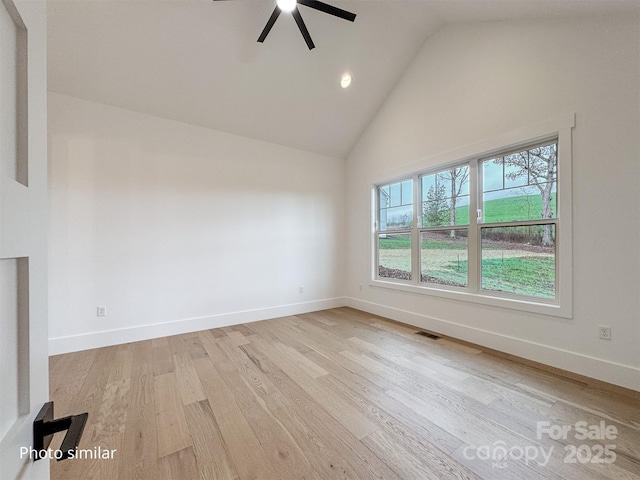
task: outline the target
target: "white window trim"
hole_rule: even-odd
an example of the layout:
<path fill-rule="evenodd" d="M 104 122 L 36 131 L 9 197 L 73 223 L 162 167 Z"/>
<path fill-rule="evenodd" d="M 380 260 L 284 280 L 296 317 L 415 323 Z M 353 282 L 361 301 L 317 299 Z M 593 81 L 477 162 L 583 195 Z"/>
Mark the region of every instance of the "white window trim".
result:
<path fill-rule="evenodd" d="M 372 196 L 372 219 L 370 267 L 371 275 L 370 286 L 469 302 L 564 318 L 572 318 L 573 311 L 572 252 L 572 130 L 575 125 L 575 113 L 559 116 L 494 137 L 475 144 L 424 160 L 395 171 L 383 178 L 370 181 Z M 472 292 L 451 287 L 425 285 L 416 280 L 406 281 L 377 278 L 378 253 L 376 229 L 377 213 L 377 202 L 376 189 L 377 185 L 404 180 L 463 163 L 468 163 L 471 169 L 477 169 L 479 160 L 500 152 L 532 144 L 557 137 L 558 152 L 557 171 L 559 182 L 557 197 L 557 217 L 559 221 L 556 242 L 556 298 L 552 301 L 539 300 L 504 293 L 481 291 L 477 283 L 477 270 L 480 261 L 478 248 L 469 249 L 469 288 Z M 476 182 L 470 182 L 470 215 L 477 210 L 478 192 Z M 414 227 L 411 232 L 419 232 L 416 206 L 421 204 L 418 189 L 414 188 Z M 479 230 L 470 218 L 468 242 L 477 242 Z M 419 248 L 412 248 L 412 255 L 419 255 Z M 416 246 L 416 239 L 411 238 Z M 415 265 L 420 264 L 413 259 Z"/>

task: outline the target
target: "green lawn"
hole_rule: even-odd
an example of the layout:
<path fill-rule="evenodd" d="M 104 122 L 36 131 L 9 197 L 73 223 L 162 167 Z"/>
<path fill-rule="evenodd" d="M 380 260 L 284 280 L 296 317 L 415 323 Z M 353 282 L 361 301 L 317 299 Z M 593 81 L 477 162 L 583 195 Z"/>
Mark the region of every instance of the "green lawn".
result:
<path fill-rule="evenodd" d="M 512 221 L 529 220 L 537 219 L 542 217 L 542 197 L 538 194 L 534 194 L 487 201 L 484 205 L 484 223 Z M 456 223 L 459 225 L 469 223 L 469 207 L 465 206 L 456 208 Z M 556 195 L 552 194 L 552 210 L 556 213 Z"/>
<path fill-rule="evenodd" d="M 482 289 L 541 298 L 555 298 L 555 263 L 552 257 L 539 257 L 516 257 L 501 259 L 497 258 L 483 259 L 482 264 Z M 440 270 L 428 271 L 429 275 L 444 282 L 455 282 L 466 285 L 467 262 L 452 262 L 441 266 Z"/>
<path fill-rule="evenodd" d="M 540 195 L 536 195 L 522 196 L 503 199 L 492 200 L 485 203 L 485 223 L 518 220 L 524 220 L 530 218 L 540 218 L 542 210 L 542 201 Z M 410 249 L 410 236 L 389 233 L 386 238 L 381 239 L 380 244 L 381 249 Z M 468 224 L 469 214 L 469 206 L 457 208 L 457 224 Z M 451 248 L 445 244 L 431 244 L 428 248 Z M 552 202 L 553 211 L 556 211 L 556 198 L 554 194 Z M 423 248 L 427 247 L 423 240 Z"/>
<path fill-rule="evenodd" d="M 483 240 L 482 281 L 482 289 L 511 293 L 541 298 L 555 298 L 555 257 L 552 249 L 547 252 L 538 250 L 533 251 L 524 244 L 512 243 L 508 245 L 503 242 L 494 242 L 490 240 Z M 449 238 L 448 230 L 443 229 L 443 234 L 433 232 L 423 235 L 420 248 L 426 253 L 422 256 L 421 272 L 436 283 L 466 285 L 467 262 L 466 255 L 457 254 L 466 250 L 466 237 Z M 539 194 L 491 201 L 485 204 L 485 222 L 505 221 L 524 218 L 529 214 L 534 218 L 533 212 L 541 212 L 542 206 Z M 385 267 L 404 271 L 411 271 L 410 234 L 390 234 L 380 238 L 380 264 Z M 459 220 L 468 219 L 468 207 L 461 207 L 458 211 Z M 555 197 L 553 207 L 555 211 Z"/>
<path fill-rule="evenodd" d="M 410 235 L 406 234 L 387 234 L 386 237 L 381 237 L 379 241 L 379 245 L 380 249 L 410 249 L 411 245 L 411 240 Z"/>
<path fill-rule="evenodd" d="M 464 244 L 460 245 L 461 240 L 453 238 L 426 238 L 422 237 L 422 249 L 444 250 L 453 249 L 466 249 L 466 236 L 464 239 Z M 380 238 L 379 244 L 381 249 L 410 249 L 410 244 L 411 240 L 409 235 L 387 234 L 387 236 Z"/>
<path fill-rule="evenodd" d="M 543 298 L 555 298 L 555 259 L 551 256 L 529 256 L 525 257 L 482 259 L 482 288 L 487 290 L 500 291 Z"/>

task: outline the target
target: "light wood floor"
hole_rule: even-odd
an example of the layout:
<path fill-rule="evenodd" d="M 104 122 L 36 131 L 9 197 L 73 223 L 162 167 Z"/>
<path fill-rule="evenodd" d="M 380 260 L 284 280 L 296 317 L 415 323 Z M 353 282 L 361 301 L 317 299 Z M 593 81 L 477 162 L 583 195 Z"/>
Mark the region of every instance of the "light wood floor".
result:
<path fill-rule="evenodd" d="M 605 390 L 513 362 L 446 339 L 435 340 L 414 334 L 417 330 L 351 309 L 343 308 L 51 357 L 51 395 L 58 416 L 89 411 L 89 419 L 79 448 L 118 449 L 113 460 L 69 460 L 51 463 L 52 479 L 209 479 L 272 480 L 393 479 L 640 479 L 640 397 L 630 392 Z M 618 436 L 611 440 L 576 440 L 574 427 L 565 439 L 552 440 L 548 435 L 537 435 L 537 421 L 561 426 L 583 421 L 590 425 L 616 426 Z M 613 444 L 616 457 L 614 463 L 580 463 L 591 458 L 607 458 L 600 449 Z M 575 463 L 565 463 L 564 455 L 576 449 Z M 521 457 L 522 452 L 539 455 L 534 461 Z M 552 453 L 545 465 L 541 450 Z"/>

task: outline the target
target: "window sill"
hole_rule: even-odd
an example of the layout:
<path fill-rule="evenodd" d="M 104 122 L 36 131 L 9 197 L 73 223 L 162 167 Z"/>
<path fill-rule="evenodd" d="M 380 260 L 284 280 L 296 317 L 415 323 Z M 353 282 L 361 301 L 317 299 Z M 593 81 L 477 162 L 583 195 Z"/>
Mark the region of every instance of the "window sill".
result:
<path fill-rule="evenodd" d="M 402 291 L 416 294 L 427 295 L 467 302 L 517 310 L 520 311 L 565 318 L 572 318 L 572 314 L 571 305 L 562 305 L 557 301 L 550 302 L 538 301 L 534 299 L 528 299 L 512 297 L 507 294 L 491 293 L 473 293 L 456 289 L 437 288 L 428 286 L 374 279 L 369 282 L 370 287 L 382 288 Z"/>

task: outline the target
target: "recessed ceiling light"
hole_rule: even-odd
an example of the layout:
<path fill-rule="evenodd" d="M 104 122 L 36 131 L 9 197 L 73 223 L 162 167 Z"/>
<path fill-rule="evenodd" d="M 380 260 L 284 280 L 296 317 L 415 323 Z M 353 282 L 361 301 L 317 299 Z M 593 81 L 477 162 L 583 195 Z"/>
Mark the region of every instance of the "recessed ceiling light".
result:
<path fill-rule="evenodd" d="M 352 81 L 352 78 L 350 74 L 348 73 L 344 73 L 341 78 L 340 84 L 343 89 L 349 87 Z"/>
<path fill-rule="evenodd" d="M 289 12 L 293 11 L 296 7 L 297 1 L 295 0 L 277 0 L 277 5 L 282 11 Z"/>

